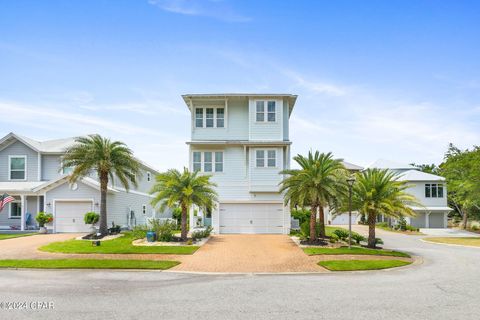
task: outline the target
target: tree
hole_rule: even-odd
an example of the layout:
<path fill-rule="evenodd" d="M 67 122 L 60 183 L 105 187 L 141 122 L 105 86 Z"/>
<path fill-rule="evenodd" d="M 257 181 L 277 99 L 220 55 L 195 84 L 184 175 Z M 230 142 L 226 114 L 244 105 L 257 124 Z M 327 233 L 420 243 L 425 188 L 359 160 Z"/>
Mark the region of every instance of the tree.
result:
<path fill-rule="evenodd" d="M 324 207 L 328 205 L 336 196 L 344 176 L 347 171 L 340 160 L 333 159 L 332 153 L 319 153 L 317 150 L 314 154 L 310 151 L 307 157 L 300 155 L 295 156 L 294 159 L 300 167 L 300 169 L 295 169 L 283 170 L 281 174 L 287 175 L 280 184 L 281 186 L 280 191 L 285 193 L 284 198 L 286 204 L 290 203 L 291 206 L 310 207 L 311 212 L 310 217 L 310 242 L 316 241 L 316 225 L 317 207 L 320 211 L 319 224 L 319 236 L 325 238 Z"/>
<path fill-rule="evenodd" d="M 480 147 L 476 146 L 471 150 L 460 150 L 451 143 L 444 157 L 444 161 L 440 166 L 440 174 L 445 177 L 447 182 L 448 198 L 449 203 L 462 218 L 462 228 L 466 230 L 469 214 L 480 209 Z"/>
<path fill-rule="evenodd" d="M 105 236 L 108 232 L 107 223 L 107 190 L 109 181 L 115 178 L 128 192 L 130 184 L 137 185 L 136 177 L 140 174 L 140 163 L 133 155 L 132 151 L 122 142 L 118 141 L 112 141 L 97 134 L 77 138 L 74 145 L 66 149 L 62 161 L 62 168 L 74 168 L 69 179 L 71 184 L 95 171 L 98 176 L 100 184 L 100 233 Z"/>
<path fill-rule="evenodd" d="M 419 170 L 423 172 L 433 174 L 437 174 L 438 176 L 440 168 L 437 165 L 433 164 L 419 164 L 411 163 L 410 165 L 414 166 L 415 167 Z"/>
<path fill-rule="evenodd" d="M 356 174 L 356 181 L 353 187 L 352 204 L 353 209 L 366 216 L 369 227 L 368 247 L 375 249 L 376 245 L 375 226 L 378 213 L 390 217 L 399 218 L 403 216 L 414 216 L 415 212 L 408 205 L 419 205 L 415 197 L 405 192 L 409 185 L 404 181 L 397 181 L 397 174 L 386 169 L 368 169 Z"/>
<path fill-rule="evenodd" d="M 172 168 L 166 172 L 156 175 L 156 182 L 150 192 L 154 197 L 151 202 L 153 206 L 160 205 L 160 209 L 163 210 L 169 207 L 179 206 L 182 210 L 181 219 L 181 237 L 184 242 L 187 238 L 187 212 L 192 205 L 196 205 L 205 211 L 214 207 L 214 204 L 217 200 L 217 194 L 213 188 L 216 186 L 210 179 L 210 175 L 200 175 L 198 171 L 190 172 L 186 167 L 182 172 Z"/>

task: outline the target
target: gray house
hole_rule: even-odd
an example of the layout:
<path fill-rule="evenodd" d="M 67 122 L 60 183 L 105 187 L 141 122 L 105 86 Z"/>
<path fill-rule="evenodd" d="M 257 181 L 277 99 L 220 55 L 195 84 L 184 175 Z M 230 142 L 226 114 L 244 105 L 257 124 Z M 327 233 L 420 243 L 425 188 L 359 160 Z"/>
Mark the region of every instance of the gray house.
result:
<path fill-rule="evenodd" d="M 71 169 L 61 169 L 61 157 L 65 148 L 75 143 L 73 138 L 44 141 L 38 141 L 12 133 L 0 139 L 0 194 L 7 193 L 16 199 L 4 207 L 0 214 L 0 229 L 13 229 L 24 230 L 38 228 L 34 216 L 41 211 L 52 213 L 55 221 L 48 228 L 55 232 L 88 232 L 90 227 L 84 224 L 83 217 L 86 212 L 92 211 L 99 212 L 100 195 L 98 178 L 95 172 L 74 184 L 69 184 L 68 177 Z M 154 182 L 154 177 L 158 172 L 152 167 L 142 163 L 141 169 L 142 173 L 138 178 L 138 187 L 132 186 L 128 192 L 113 181 L 109 185 L 107 199 L 108 225 L 114 223 L 123 227 L 130 227 L 137 224 L 144 224 L 149 217 L 163 217 L 150 205 L 151 197 L 148 193 Z"/>

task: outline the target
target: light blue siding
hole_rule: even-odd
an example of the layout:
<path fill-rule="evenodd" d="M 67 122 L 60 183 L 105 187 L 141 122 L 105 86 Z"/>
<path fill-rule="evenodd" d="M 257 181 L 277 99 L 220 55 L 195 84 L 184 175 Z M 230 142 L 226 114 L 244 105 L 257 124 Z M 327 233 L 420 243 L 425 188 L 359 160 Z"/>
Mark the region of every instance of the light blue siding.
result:
<path fill-rule="evenodd" d="M 57 178 L 62 175 L 61 174 L 61 165 L 60 156 L 58 155 L 42 155 L 41 159 L 42 171 L 42 180 L 45 181 L 52 180 Z"/>
<path fill-rule="evenodd" d="M 285 141 L 289 141 L 289 103 L 287 99 L 284 99 L 283 108 L 283 140 Z"/>
<path fill-rule="evenodd" d="M 282 176 L 279 172 L 284 169 L 283 158 L 283 148 L 251 148 L 250 150 L 249 175 L 250 189 L 251 191 L 266 192 L 272 192 L 280 190 L 278 185 L 282 180 Z M 272 168 L 268 167 L 256 167 L 256 150 L 276 150 L 276 167 Z"/>
<path fill-rule="evenodd" d="M 38 153 L 32 149 L 21 142 L 20 141 L 16 141 L 0 151 L 0 181 L 9 181 L 9 155 L 14 155 L 27 156 L 27 181 L 39 181 L 38 176 Z"/>
<path fill-rule="evenodd" d="M 260 98 L 258 99 L 250 99 L 249 104 L 249 120 L 250 126 L 249 133 L 250 131 L 249 140 L 264 141 L 266 140 L 271 141 L 283 141 L 283 101 L 278 99 L 266 99 Z M 276 122 L 256 122 L 256 100 L 272 101 L 272 100 L 276 101 Z M 264 108 L 267 108 L 266 104 Z"/>

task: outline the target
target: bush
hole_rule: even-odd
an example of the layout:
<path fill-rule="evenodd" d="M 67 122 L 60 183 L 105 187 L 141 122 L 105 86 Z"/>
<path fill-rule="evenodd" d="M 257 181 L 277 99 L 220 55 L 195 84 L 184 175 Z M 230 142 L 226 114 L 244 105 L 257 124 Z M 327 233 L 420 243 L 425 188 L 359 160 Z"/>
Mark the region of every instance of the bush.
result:
<path fill-rule="evenodd" d="M 330 243 L 334 243 L 338 242 L 339 239 L 337 235 L 336 234 L 332 234 L 329 240 Z"/>
<path fill-rule="evenodd" d="M 300 225 L 306 221 L 309 221 L 310 217 L 310 210 L 304 209 L 292 209 L 291 212 L 291 217 L 295 219 L 298 219 Z"/>
<path fill-rule="evenodd" d="M 381 245 L 385 244 L 384 243 L 382 239 L 380 238 L 375 238 L 375 245 L 383 244 Z"/>
<path fill-rule="evenodd" d="M 210 236 L 211 232 L 213 229 L 210 225 L 203 230 L 197 230 L 193 232 L 192 232 L 191 236 L 194 241 L 196 241 L 206 237 Z"/>
<path fill-rule="evenodd" d="M 135 239 L 142 239 L 146 238 L 146 234 L 148 230 L 148 229 L 147 225 L 136 225 L 138 226 L 134 226 L 132 230 L 132 237 Z"/>
<path fill-rule="evenodd" d="M 404 217 L 400 217 L 397 223 L 397 229 L 402 231 L 406 231 L 407 229 L 407 222 L 405 218 Z"/>
<path fill-rule="evenodd" d="M 309 239 L 310 237 L 310 220 L 303 222 L 300 226 L 301 235 L 303 239 Z M 318 236 L 320 232 L 320 226 L 317 222 L 316 224 L 316 234 L 318 238 Z"/>
<path fill-rule="evenodd" d="M 175 207 L 172 211 L 172 218 L 176 220 L 178 226 L 179 225 L 181 224 L 181 219 L 182 209 L 179 207 Z"/>
<path fill-rule="evenodd" d="M 375 224 L 377 225 L 375 226 L 382 228 L 390 228 L 387 222 L 380 222 Z"/>
<path fill-rule="evenodd" d="M 93 212 L 87 212 L 84 216 L 84 220 L 85 224 L 90 224 L 94 225 L 95 224 L 99 221 L 100 217 L 101 216 L 97 213 Z"/>
<path fill-rule="evenodd" d="M 341 229 L 337 229 L 332 233 L 335 234 L 340 240 L 345 241 L 349 236 L 349 232 L 347 230 Z"/>
<path fill-rule="evenodd" d="M 475 225 L 472 225 L 471 228 L 472 231 L 478 231 L 480 229 L 479 226 Z"/>
<path fill-rule="evenodd" d="M 50 223 L 53 221 L 53 216 L 51 213 L 39 212 L 36 216 L 36 218 L 35 218 L 41 228 L 45 226 L 45 224 Z"/>
<path fill-rule="evenodd" d="M 176 228 L 176 224 L 174 222 L 166 221 L 162 221 L 158 219 L 152 219 L 149 221 L 150 225 L 150 229 L 155 232 L 157 237 L 157 241 L 168 242 L 172 241 L 173 240 L 174 232 Z"/>
<path fill-rule="evenodd" d="M 419 228 L 411 226 L 412 225 L 406 225 L 406 229 L 404 230 L 409 231 L 418 232 L 419 230 Z"/>
<path fill-rule="evenodd" d="M 352 232 L 352 239 L 356 242 L 359 246 L 360 242 L 366 241 L 366 238 L 363 236 L 355 232 Z"/>

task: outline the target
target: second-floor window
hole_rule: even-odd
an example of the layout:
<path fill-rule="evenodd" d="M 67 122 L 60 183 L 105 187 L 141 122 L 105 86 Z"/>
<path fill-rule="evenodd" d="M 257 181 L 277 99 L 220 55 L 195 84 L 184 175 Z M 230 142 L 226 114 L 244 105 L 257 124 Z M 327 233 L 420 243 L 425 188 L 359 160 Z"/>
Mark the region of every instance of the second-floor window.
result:
<path fill-rule="evenodd" d="M 274 101 L 256 101 L 256 122 L 275 122 L 276 120 L 276 102 Z"/>
<path fill-rule="evenodd" d="M 425 197 L 428 198 L 443 198 L 444 196 L 444 189 L 443 184 L 425 184 Z"/>
<path fill-rule="evenodd" d="M 195 128 L 223 128 L 225 125 L 225 108 L 205 107 L 207 108 L 195 108 Z"/>
<path fill-rule="evenodd" d="M 268 167 L 272 168 L 276 167 L 276 150 L 256 150 L 256 167 Z"/>
<path fill-rule="evenodd" d="M 201 152 L 196 150 L 193 154 L 193 171 L 210 172 L 223 172 L 223 152 L 217 151 L 216 152 L 210 151 Z"/>
<path fill-rule="evenodd" d="M 27 160 L 26 156 L 10 156 L 9 159 L 9 179 L 12 180 L 26 180 L 26 164 Z"/>

